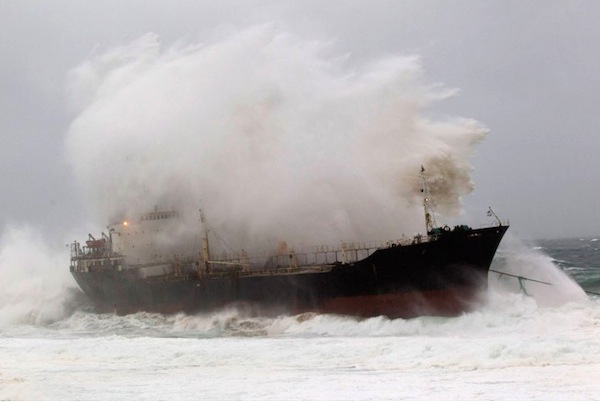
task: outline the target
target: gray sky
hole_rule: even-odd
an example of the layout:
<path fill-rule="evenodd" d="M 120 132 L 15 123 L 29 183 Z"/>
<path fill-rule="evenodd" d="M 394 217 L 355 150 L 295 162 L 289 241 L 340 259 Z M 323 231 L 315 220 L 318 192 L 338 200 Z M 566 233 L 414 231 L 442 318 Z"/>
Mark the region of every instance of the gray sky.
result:
<path fill-rule="evenodd" d="M 561 237 L 599 235 L 600 211 L 595 207 L 600 193 L 599 162 L 600 138 L 595 134 L 600 126 L 600 116 L 595 109 L 600 103 L 600 28 L 596 20 L 600 12 L 600 2 L 594 1 L 161 1 L 1 1 L 0 6 L 0 107 L 2 111 L 0 122 L 0 229 L 8 224 L 30 223 L 40 227 L 45 233 L 65 237 L 86 222 L 80 188 L 65 158 L 65 136 L 75 115 L 68 105 L 66 91 L 67 73 L 95 52 L 126 43 L 152 31 L 164 45 L 181 39 L 197 43 L 229 30 L 272 21 L 305 38 L 332 42 L 336 53 L 349 55 L 348 63 L 361 64 L 390 54 L 420 55 L 428 81 L 460 89 L 460 95 L 435 105 L 435 113 L 473 118 L 491 129 L 473 157 L 475 191 L 463 199 L 465 208 L 474 225 L 484 221 L 489 204 L 503 218 L 511 219 L 512 231 L 522 238 Z"/>

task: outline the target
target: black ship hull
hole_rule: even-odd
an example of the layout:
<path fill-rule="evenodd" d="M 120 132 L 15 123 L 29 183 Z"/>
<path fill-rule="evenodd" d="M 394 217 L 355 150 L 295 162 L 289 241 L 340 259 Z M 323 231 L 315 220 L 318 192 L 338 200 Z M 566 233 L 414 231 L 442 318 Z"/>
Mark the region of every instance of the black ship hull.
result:
<path fill-rule="evenodd" d="M 378 249 L 364 259 L 351 263 L 338 263 L 319 270 L 304 270 L 300 267 L 290 271 L 245 273 L 240 270 L 231 270 L 225 275 L 201 275 L 194 271 L 180 272 L 178 276 L 141 277 L 138 270 L 109 268 L 80 271 L 72 269 L 72 274 L 82 289 L 93 301 L 99 309 L 124 314 L 139 311 L 170 313 L 180 311 L 192 313 L 212 310 L 229 305 L 241 304 L 262 315 L 291 314 L 306 312 L 330 313 L 364 317 L 385 315 L 390 318 L 409 318 L 423 315 L 454 316 L 473 309 L 487 285 L 488 270 L 507 225 L 481 229 L 461 229 L 443 232 L 427 241 Z"/>

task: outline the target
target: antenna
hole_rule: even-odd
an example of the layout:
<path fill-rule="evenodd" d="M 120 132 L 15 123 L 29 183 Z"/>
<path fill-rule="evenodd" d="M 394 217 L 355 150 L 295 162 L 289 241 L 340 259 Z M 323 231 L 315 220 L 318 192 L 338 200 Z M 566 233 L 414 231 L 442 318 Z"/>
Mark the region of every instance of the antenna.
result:
<path fill-rule="evenodd" d="M 432 207 L 431 202 L 431 198 L 426 178 L 424 174 L 425 170 L 422 164 L 421 167 L 421 174 L 422 186 L 421 191 L 423 194 L 423 203 L 424 209 L 427 234 L 431 233 L 433 229 L 437 227 L 437 224 L 435 218 L 435 214 Z"/>

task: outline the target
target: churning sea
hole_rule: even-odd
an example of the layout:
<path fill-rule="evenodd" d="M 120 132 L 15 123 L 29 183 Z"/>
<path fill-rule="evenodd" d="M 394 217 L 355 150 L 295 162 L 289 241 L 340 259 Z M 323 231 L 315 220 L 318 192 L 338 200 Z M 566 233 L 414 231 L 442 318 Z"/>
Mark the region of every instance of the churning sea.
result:
<path fill-rule="evenodd" d="M 422 317 L 408 320 L 380 318 L 362 319 L 310 313 L 272 318 L 251 317 L 233 308 L 202 315 L 164 315 L 145 313 L 122 316 L 95 313 L 83 294 L 72 286 L 54 298 L 62 309 L 49 312 L 34 306 L 7 320 L 6 309 L 17 311 L 19 293 L 14 294 L 12 306 L 4 308 L 0 336 L 0 399 L 5 400 L 596 400 L 600 398 L 600 300 L 593 292 L 600 292 L 600 241 L 592 237 L 522 243 L 510 238 L 503 240 L 492 267 L 484 305 L 456 318 Z M 32 305 L 31 296 L 22 298 L 24 304 Z M 527 277 L 521 280 L 498 272 Z"/>

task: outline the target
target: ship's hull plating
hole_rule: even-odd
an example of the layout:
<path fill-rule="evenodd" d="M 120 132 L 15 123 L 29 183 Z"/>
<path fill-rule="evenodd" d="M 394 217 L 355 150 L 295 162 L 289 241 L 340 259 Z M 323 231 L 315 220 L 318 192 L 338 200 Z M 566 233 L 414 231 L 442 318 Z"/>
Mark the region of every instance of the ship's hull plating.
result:
<path fill-rule="evenodd" d="M 258 314 L 292 314 L 310 311 L 368 317 L 383 315 L 392 318 L 408 318 L 423 315 L 453 316 L 472 309 L 487 286 L 488 269 L 507 226 L 489 228 L 446 232 L 433 241 L 380 249 L 365 259 L 351 264 L 337 264 L 328 271 L 263 275 L 251 275 L 232 272 L 230 277 L 141 278 L 135 270 L 108 270 L 72 273 L 84 292 L 93 300 L 99 309 L 113 311 L 122 314 L 138 311 L 161 312 L 165 313 L 180 311 L 192 312 L 206 311 L 233 304 L 239 304 L 252 309 Z"/>

